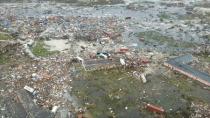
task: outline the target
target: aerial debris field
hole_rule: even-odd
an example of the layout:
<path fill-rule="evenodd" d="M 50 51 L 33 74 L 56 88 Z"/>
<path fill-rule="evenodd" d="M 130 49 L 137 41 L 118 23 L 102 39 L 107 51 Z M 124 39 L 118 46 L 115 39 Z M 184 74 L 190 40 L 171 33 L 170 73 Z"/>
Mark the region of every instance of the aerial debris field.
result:
<path fill-rule="evenodd" d="M 98 118 L 210 118 L 210 2 L 203 0 L 89 0 L 0 0 L 0 117 L 5 118 Z"/>

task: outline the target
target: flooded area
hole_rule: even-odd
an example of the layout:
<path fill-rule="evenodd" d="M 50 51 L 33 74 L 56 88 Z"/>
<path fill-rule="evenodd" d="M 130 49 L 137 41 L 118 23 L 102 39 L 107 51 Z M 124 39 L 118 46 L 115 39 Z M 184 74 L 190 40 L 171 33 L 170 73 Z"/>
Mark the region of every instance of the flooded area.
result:
<path fill-rule="evenodd" d="M 210 14 L 210 1 L 200 0 L 101 0 L 88 1 L 80 0 L 42 1 L 37 0 L 26 1 L 16 0 L 18 1 L 1 1 L 0 6 L 0 98 L 0 115 L 2 118 L 11 117 L 27 117 L 23 114 L 30 114 L 30 118 L 104 118 L 172 118 L 206 118 L 210 117 L 210 78 L 196 78 L 190 73 L 184 70 L 179 70 L 166 63 L 167 61 L 184 55 L 191 54 L 193 58 L 188 66 L 202 72 L 206 75 L 210 75 Z M 181 60 L 176 63 L 182 63 L 187 60 Z"/>

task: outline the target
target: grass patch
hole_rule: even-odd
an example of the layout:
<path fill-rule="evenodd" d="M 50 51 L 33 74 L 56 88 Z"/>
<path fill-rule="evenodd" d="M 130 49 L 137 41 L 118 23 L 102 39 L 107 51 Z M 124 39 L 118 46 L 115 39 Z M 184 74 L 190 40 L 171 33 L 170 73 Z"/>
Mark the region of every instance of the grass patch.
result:
<path fill-rule="evenodd" d="M 10 40 L 14 38 L 10 35 L 5 33 L 0 33 L 0 40 Z"/>
<path fill-rule="evenodd" d="M 199 19 L 202 21 L 199 23 L 204 24 L 210 24 L 210 14 L 204 14 L 206 15 L 200 14 L 192 13 L 194 14 L 187 14 L 178 16 L 178 19 L 181 20 L 185 20 L 190 21 L 198 19 Z"/>
<path fill-rule="evenodd" d="M 181 91 L 189 92 L 192 91 L 192 84 L 188 82 L 189 81 L 185 78 L 184 77 L 186 76 L 181 76 L 183 75 L 179 76 L 178 76 L 175 78 L 168 79 L 168 82 L 172 84 L 173 85 L 177 86 Z"/>
<path fill-rule="evenodd" d="M 5 64 L 9 62 L 9 60 L 7 56 L 3 54 L 0 54 L 0 65 Z"/>
<path fill-rule="evenodd" d="M 181 47 L 188 48 L 193 47 L 193 43 L 180 41 L 177 41 L 171 37 L 163 35 L 161 33 L 154 31 L 147 31 L 145 32 L 140 32 L 138 35 L 138 37 L 143 37 L 145 39 L 145 43 L 152 43 L 157 42 L 161 45 L 166 44 L 169 46 L 176 47 Z"/>
<path fill-rule="evenodd" d="M 164 36 L 161 34 L 155 31 L 149 31 L 145 32 L 141 32 L 139 33 L 139 37 L 144 37 L 145 41 L 147 42 L 151 42 L 152 40 L 156 40 L 161 43 L 163 43 L 168 40 L 170 39 L 170 37 Z"/>
<path fill-rule="evenodd" d="M 210 62 L 210 57 L 209 56 L 204 59 L 208 62 Z"/>
<path fill-rule="evenodd" d="M 125 70 L 112 69 L 107 71 L 101 70 L 103 71 L 82 72 L 80 76 L 73 81 L 73 88 L 72 93 L 76 95 L 79 99 L 82 105 L 86 107 L 90 112 L 93 116 L 94 118 L 98 118 L 102 116 L 107 117 L 112 117 L 117 116 L 121 114 L 121 112 L 126 111 L 125 109 L 126 105 L 129 109 L 138 109 L 138 104 L 139 93 L 141 90 L 142 83 L 138 80 L 128 75 L 126 70 Z M 110 112 L 110 107 L 114 113 L 114 114 Z"/>
<path fill-rule="evenodd" d="M 210 41 L 210 35 L 206 35 L 205 37 L 208 41 L 209 43 Z"/>
<path fill-rule="evenodd" d="M 192 80 L 186 76 L 181 74 L 175 73 L 171 73 L 171 76 L 173 77 L 167 78 L 168 85 L 169 84 L 177 87 L 182 95 L 181 97 L 189 102 L 196 101 L 208 102 L 209 104 L 210 100 L 209 102 L 209 96 L 205 94 L 209 91 L 204 89 L 203 90 L 203 85 L 201 83 L 194 80 Z"/>
<path fill-rule="evenodd" d="M 206 55 L 203 55 L 203 57 L 204 61 L 209 62 L 210 62 L 210 56 Z"/>
<path fill-rule="evenodd" d="M 199 17 L 194 14 L 185 14 L 183 15 L 179 15 L 178 18 L 180 20 L 189 20 L 189 21 L 193 20 L 197 17 Z"/>
<path fill-rule="evenodd" d="M 149 103 L 158 105 L 163 107 L 166 111 L 166 116 L 181 116 L 179 117 L 189 116 L 191 112 L 189 108 L 191 102 L 206 97 L 199 97 L 207 92 L 201 89 L 195 92 L 199 86 L 195 86 L 194 83 L 189 82 L 186 77 L 181 75 L 177 75 L 170 79 L 162 76 L 161 75 L 157 76 L 147 76 L 148 81 L 145 85 L 141 81 L 134 78 L 127 72 L 132 72 L 131 70 L 115 69 L 109 69 L 111 70 L 91 71 L 81 71 L 78 77 L 74 78 L 72 85 L 73 89 L 71 94 L 76 96 L 83 107 L 87 109 L 94 118 L 103 117 L 118 117 L 122 118 L 133 117 L 142 117 L 133 115 L 137 113 L 146 114 L 147 117 L 152 117 L 150 113 L 144 107 L 145 103 Z M 128 110 L 125 110 L 125 107 L 128 107 Z M 172 107 L 172 111 L 168 110 Z"/>
<path fill-rule="evenodd" d="M 44 41 L 37 41 L 34 45 L 33 47 L 32 45 L 32 49 L 31 49 L 33 54 L 36 56 L 45 57 L 58 53 L 58 51 L 50 51 L 47 49 L 47 45 L 45 45 Z"/>
<path fill-rule="evenodd" d="M 160 21 L 163 21 L 165 19 L 170 19 L 172 17 L 170 15 L 164 12 L 160 12 L 162 13 L 158 14 L 158 16 L 160 19 Z"/>
<path fill-rule="evenodd" d="M 210 62 L 210 56 L 207 54 L 204 53 L 197 55 L 199 59 L 200 58 L 203 62 Z"/>

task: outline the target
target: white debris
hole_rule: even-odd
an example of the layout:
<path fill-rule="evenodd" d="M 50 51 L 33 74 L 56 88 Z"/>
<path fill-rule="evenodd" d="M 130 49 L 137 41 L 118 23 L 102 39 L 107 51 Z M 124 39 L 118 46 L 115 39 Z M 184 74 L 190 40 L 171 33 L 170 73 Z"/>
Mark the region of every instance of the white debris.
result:
<path fill-rule="evenodd" d="M 99 56 L 104 58 L 105 60 L 106 58 L 107 60 L 108 56 L 102 53 L 100 53 Z"/>
<path fill-rule="evenodd" d="M 76 59 L 83 63 L 83 61 L 84 61 L 81 57 L 77 56 Z"/>
<path fill-rule="evenodd" d="M 33 72 L 32 77 L 37 77 L 37 75 L 38 74 L 34 73 Z"/>
<path fill-rule="evenodd" d="M 124 59 L 120 58 L 120 61 L 121 65 L 125 65 L 126 64 Z"/>
<path fill-rule="evenodd" d="M 36 92 L 35 91 L 34 89 L 28 86 L 25 86 L 24 89 L 29 92 L 32 93 Z"/>
<path fill-rule="evenodd" d="M 141 76 L 143 83 L 146 83 L 147 81 L 144 74 L 141 74 Z"/>
<path fill-rule="evenodd" d="M 52 110 L 51 111 L 52 113 L 56 113 L 59 107 L 60 106 L 53 106 Z"/>

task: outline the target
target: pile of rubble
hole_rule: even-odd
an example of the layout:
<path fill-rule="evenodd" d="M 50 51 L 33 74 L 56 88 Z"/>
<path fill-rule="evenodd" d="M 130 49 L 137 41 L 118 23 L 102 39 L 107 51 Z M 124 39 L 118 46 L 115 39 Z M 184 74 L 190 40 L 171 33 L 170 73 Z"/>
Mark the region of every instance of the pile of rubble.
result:
<path fill-rule="evenodd" d="M 2 76 L 1 77 L 2 84 L 5 83 L 5 88 L 1 88 L 1 93 L 4 97 L 3 99 L 4 103 L 0 102 L 0 105 L 3 107 L 4 106 L 2 117 L 7 116 L 13 117 L 13 115 L 21 117 L 25 114 L 31 114 L 32 116 L 37 118 L 46 116 L 47 117 L 51 117 L 53 113 L 58 117 L 60 117 L 65 114 L 69 117 L 74 114 L 79 107 L 76 105 L 72 106 L 72 98 L 69 93 L 72 90 L 70 85 L 72 80 L 70 77 L 69 67 L 69 63 L 68 58 L 59 56 L 52 58 L 47 58 L 44 60 L 22 60 L 22 63 L 20 59 L 25 58 L 27 59 L 23 52 L 19 51 L 14 52 L 21 57 L 16 59 L 16 61 L 8 63 L 13 66 L 3 67 L 4 71 L 1 71 Z M 53 111 L 52 113 L 48 114 L 49 110 Z M 21 49 L 18 45 L 16 48 Z M 16 98 L 14 99 L 6 99 L 8 98 Z M 15 54 L 13 58 L 16 58 Z M 15 109 L 11 109 L 12 106 Z M 65 112 L 64 114 L 60 112 Z M 6 110 L 7 112 L 3 112 Z M 14 113 L 18 112 L 18 114 Z M 29 105 L 32 104 L 32 106 Z"/>
<path fill-rule="evenodd" d="M 1 13 L 2 15 L 0 18 L 0 25 L 7 29 L 9 32 L 18 34 L 20 39 L 32 38 L 32 39 L 41 37 L 44 38 L 56 38 L 67 39 L 71 39 L 73 35 L 71 34 L 74 34 L 76 39 L 84 39 L 89 41 L 94 40 L 94 41 L 103 37 L 110 37 L 111 39 L 115 39 L 119 36 L 121 36 L 121 32 L 123 32 L 122 23 L 124 23 L 115 17 L 108 17 L 100 18 L 94 17 L 72 16 L 66 16 L 50 15 L 46 17 L 38 17 L 38 18 L 34 16 L 26 17 L 22 17 L 12 14 Z"/>
<path fill-rule="evenodd" d="M 189 117 L 194 118 L 209 118 L 210 116 L 210 109 L 209 105 L 208 105 L 201 103 L 194 103 L 194 101 L 191 105 L 192 110 L 194 110 L 194 113 Z"/>

